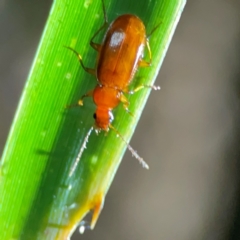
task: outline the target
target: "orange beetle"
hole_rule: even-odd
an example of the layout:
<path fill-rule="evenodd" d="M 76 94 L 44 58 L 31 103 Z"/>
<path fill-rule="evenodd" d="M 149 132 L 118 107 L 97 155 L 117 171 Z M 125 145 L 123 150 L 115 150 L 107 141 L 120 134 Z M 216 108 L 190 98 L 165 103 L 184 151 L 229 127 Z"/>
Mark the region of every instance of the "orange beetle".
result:
<path fill-rule="evenodd" d="M 132 148 L 124 139 L 121 135 L 111 124 L 114 118 L 113 117 L 112 110 L 118 106 L 121 101 L 125 109 L 128 112 L 129 101 L 124 94 L 131 94 L 145 87 L 149 87 L 155 90 L 161 89 L 159 88 L 161 87 L 144 85 L 140 85 L 130 92 L 128 88 L 134 76 L 138 67 L 147 67 L 151 65 L 151 52 L 144 24 L 137 16 L 129 14 L 122 15 L 112 22 L 107 31 L 102 44 L 95 43 L 93 40 L 96 36 L 108 23 L 104 4 L 103 0 L 102 1 L 104 16 L 105 21 L 101 28 L 95 33 L 90 42 L 90 44 L 94 49 L 98 51 L 97 64 L 96 69 L 87 68 L 83 63 L 81 55 L 71 48 L 67 47 L 76 54 L 83 69 L 97 78 L 98 82 L 95 88 L 82 96 L 77 105 L 83 105 L 83 98 L 91 96 L 96 104 L 96 110 L 94 114 L 95 124 L 94 128 L 95 128 L 97 132 L 102 130 L 107 131 L 111 128 L 120 136 L 134 156 L 139 160 L 143 167 L 148 168 L 148 166 L 144 161 Z M 80 159 L 93 127 L 92 127 L 86 136 L 77 158 L 71 170 L 70 175 L 73 173 Z M 148 62 L 143 59 L 144 47 L 147 47 L 150 60 Z M 150 35 L 157 29 L 158 25 L 152 31 Z"/>

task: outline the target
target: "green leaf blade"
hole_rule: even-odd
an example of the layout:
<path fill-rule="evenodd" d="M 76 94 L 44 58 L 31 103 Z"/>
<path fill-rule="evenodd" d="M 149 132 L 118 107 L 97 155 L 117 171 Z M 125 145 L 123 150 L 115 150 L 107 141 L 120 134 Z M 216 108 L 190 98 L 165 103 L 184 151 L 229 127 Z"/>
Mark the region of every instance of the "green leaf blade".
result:
<path fill-rule="evenodd" d="M 94 67 L 97 53 L 90 49 L 89 41 L 94 33 L 101 25 L 103 21 L 101 1 L 70 1 L 56 0 L 53 6 L 31 71 L 22 96 L 2 158 L 0 189 L 0 235 L 3 239 L 60 239 L 67 238 L 72 230 L 89 210 L 100 207 L 116 172 L 126 148 L 124 143 L 112 130 L 105 136 L 104 132 L 97 136 L 92 132 L 87 147 L 83 154 L 74 174 L 70 178 L 69 174 L 86 134 L 93 124 L 92 115 L 94 111 L 92 100 L 87 100 L 82 108 L 66 109 L 66 105 L 76 103 L 81 96 L 96 85 L 96 80 L 83 71 L 74 55 L 63 46 L 71 46 L 83 55 L 85 66 Z M 136 14 L 145 22 L 148 33 L 160 22 L 162 23 L 159 28 L 151 37 L 150 42 L 153 58 L 153 66 L 146 69 L 140 69 L 137 75 L 142 78 L 145 84 L 153 84 L 170 42 L 185 3 L 184 0 L 147 1 L 141 0 L 138 7 L 132 2 L 124 3 L 117 1 L 106 2 L 107 12 L 110 21 L 114 19 L 119 15 L 127 12 Z M 119 106 L 114 112 L 115 118 L 113 124 L 128 142 L 132 135 L 150 92 L 147 88 L 130 97 L 130 110 L 135 114 L 134 119 Z M 140 83 L 135 81 L 132 86 Z"/>

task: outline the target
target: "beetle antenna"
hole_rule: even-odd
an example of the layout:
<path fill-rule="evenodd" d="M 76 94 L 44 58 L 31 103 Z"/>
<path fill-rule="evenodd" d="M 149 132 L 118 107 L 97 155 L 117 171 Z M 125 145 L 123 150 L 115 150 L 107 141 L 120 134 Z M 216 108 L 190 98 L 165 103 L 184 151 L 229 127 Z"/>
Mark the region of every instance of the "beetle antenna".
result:
<path fill-rule="evenodd" d="M 149 169 L 149 168 L 148 164 L 144 161 L 144 159 L 139 156 L 136 151 L 137 150 L 134 150 L 131 146 L 124 138 L 119 132 L 119 131 L 110 124 L 109 127 L 116 132 L 117 135 L 120 136 L 120 137 L 122 140 L 126 145 L 128 149 L 132 154 L 132 156 L 136 158 L 142 166 L 143 168 L 148 169 Z"/>
<path fill-rule="evenodd" d="M 92 126 L 87 133 L 82 144 L 76 159 L 75 160 L 74 164 L 73 164 L 69 173 L 69 177 L 71 177 L 75 171 L 77 166 L 79 163 L 84 150 L 86 147 L 86 145 L 88 141 L 90 135 L 94 127 Z"/>

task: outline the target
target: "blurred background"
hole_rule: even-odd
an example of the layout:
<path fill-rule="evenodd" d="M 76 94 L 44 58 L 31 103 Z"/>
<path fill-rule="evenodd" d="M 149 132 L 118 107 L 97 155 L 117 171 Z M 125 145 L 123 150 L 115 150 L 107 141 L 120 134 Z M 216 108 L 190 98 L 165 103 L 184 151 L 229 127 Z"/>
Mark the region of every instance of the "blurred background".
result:
<path fill-rule="evenodd" d="M 132 140 L 131 145 L 141 153 L 151 167 L 149 171 L 142 169 L 130 153 L 126 153 L 108 194 L 106 199 L 104 208 L 94 231 L 87 231 L 81 236 L 77 231 L 71 239 L 118 240 L 122 239 L 141 240 L 177 240 L 206 240 L 234 240 L 240 239 L 240 173 L 240 153 L 239 149 L 240 129 L 239 97 L 240 91 L 240 2 L 236 0 L 189 0 L 183 13 L 156 83 L 161 86 L 161 92 L 152 92 Z M 0 132 L 0 152 L 2 152 L 16 108 L 47 18 L 52 1 L 48 0 L 0 0 L 0 112 L 1 117 Z"/>

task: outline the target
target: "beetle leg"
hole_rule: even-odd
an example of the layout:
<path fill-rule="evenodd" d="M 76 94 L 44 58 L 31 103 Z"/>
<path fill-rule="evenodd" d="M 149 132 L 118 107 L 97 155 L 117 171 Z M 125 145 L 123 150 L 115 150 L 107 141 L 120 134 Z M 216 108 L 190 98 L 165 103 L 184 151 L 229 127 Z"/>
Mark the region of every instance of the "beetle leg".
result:
<path fill-rule="evenodd" d="M 133 117 L 135 116 L 130 112 L 128 108 L 130 104 L 127 98 L 127 97 L 122 94 L 121 93 L 120 100 L 123 104 L 124 109 Z"/>
<path fill-rule="evenodd" d="M 146 45 L 148 52 L 149 57 L 149 61 L 148 62 L 142 59 L 141 58 L 138 64 L 139 67 L 147 67 L 151 66 L 152 60 L 152 56 L 151 49 L 149 43 L 149 39 L 152 34 L 156 31 L 161 24 L 161 22 L 156 26 L 152 29 L 152 30 L 147 36 L 146 40 L 144 41 L 146 41 Z"/>
<path fill-rule="evenodd" d="M 140 67 L 147 67 L 151 66 L 152 60 L 152 56 L 150 47 L 148 39 L 146 39 L 146 45 L 148 52 L 149 57 L 149 61 L 148 61 L 141 59 L 139 60 L 138 65 Z"/>
<path fill-rule="evenodd" d="M 89 91 L 81 97 L 82 98 L 78 101 L 78 105 L 83 106 L 83 99 L 86 97 L 92 97 L 93 95 L 94 90 L 91 90 Z"/>
<path fill-rule="evenodd" d="M 81 55 L 75 50 L 73 48 L 66 46 L 65 47 L 73 52 L 78 58 L 81 65 L 84 70 L 92 75 L 96 76 L 96 70 L 91 68 L 85 67 L 85 65 L 83 63 Z"/>
<path fill-rule="evenodd" d="M 109 23 L 105 22 L 104 23 L 97 31 L 93 36 L 90 41 L 90 44 L 92 48 L 99 52 L 101 51 L 101 49 L 102 45 L 98 43 L 96 43 L 93 41 L 95 37 L 99 34 L 99 32 L 103 30 L 108 24 Z"/>
<path fill-rule="evenodd" d="M 129 92 L 127 93 L 132 94 L 144 88 L 150 88 L 154 90 L 160 90 L 160 86 L 150 85 L 142 84 L 138 86 L 134 89 L 129 91 Z"/>
<path fill-rule="evenodd" d="M 147 36 L 147 39 L 149 39 L 151 35 L 155 32 L 162 23 L 162 21 L 160 21 L 151 31 Z"/>
<path fill-rule="evenodd" d="M 93 36 L 90 41 L 90 45 L 97 51 L 99 51 L 97 52 L 101 51 L 101 49 L 102 45 L 94 42 L 93 39 L 94 41 L 94 39 L 99 33 L 100 32 L 108 25 L 108 21 L 105 7 L 104 2 L 104 0 L 102 0 L 102 4 L 104 17 L 104 22 L 103 24 L 97 31 Z"/>
<path fill-rule="evenodd" d="M 66 106 L 66 108 L 71 108 L 79 106 L 83 106 L 83 99 L 86 97 L 92 97 L 93 93 L 94 90 L 90 90 L 90 91 L 83 95 L 79 101 L 75 104 Z"/>

